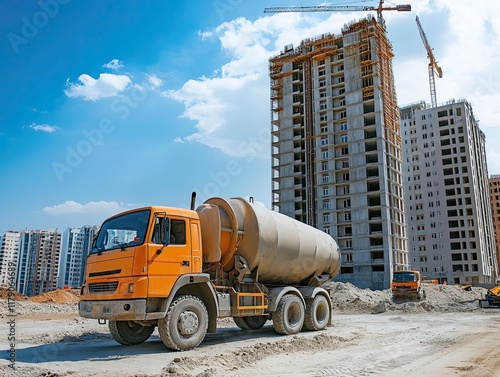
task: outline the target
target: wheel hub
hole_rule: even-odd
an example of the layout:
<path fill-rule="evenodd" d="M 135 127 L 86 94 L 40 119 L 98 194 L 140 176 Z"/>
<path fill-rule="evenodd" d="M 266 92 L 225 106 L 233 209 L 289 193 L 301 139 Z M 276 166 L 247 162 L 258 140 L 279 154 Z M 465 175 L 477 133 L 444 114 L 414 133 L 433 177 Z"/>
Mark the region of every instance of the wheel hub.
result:
<path fill-rule="evenodd" d="M 197 331 L 199 324 L 198 316 L 193 312 L 191 311 L 185 311 L 180 315 L 178 323 L 178 328 L 181 334 L 186 336 L 187 335 L 191 335 L 195 333 Z"/>

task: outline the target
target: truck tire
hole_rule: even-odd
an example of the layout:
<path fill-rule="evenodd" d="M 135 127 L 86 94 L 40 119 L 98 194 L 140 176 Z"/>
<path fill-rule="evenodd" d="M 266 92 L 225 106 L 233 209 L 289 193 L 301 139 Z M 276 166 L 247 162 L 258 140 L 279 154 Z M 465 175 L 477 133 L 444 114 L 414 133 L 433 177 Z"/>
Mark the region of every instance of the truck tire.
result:
<path fill-rule="evenodd" d="M 305 329 L 312 331 L 324 330 L 327 326 L 331 315 L 330 311 L 330 307 L 326 298 L 322 295 L 318 295 L 312 299 L 306 300 L 306 307 L 304 325 Z"/>
<path fill-rule="evenodd" d="M 109 327 L 111 334 L 115 341 L 123 345 L 134 345 L 142 343 L 148 339 L 151 335 L 154 330 L 154 326 L 144 326 L 134 322 L 130 321 L 113 321 L 109 320 Z"/>
<path fill-rule="evenodd" d="M 257 330 L 263 327 L 266 322 L 267 322 L 268 318 L 267 316 L 249 316 L 245 317 L 233 317 L 233 319 L 235 323 L 240 329 L 245 330 Z"/>
<path fill-rule="evenodd" d="M 168 349 L 184 351 L 192 349 L 198 346 L 203 340 L 206 334 L 208 325 L 208 313 L 206 308 L 202 301 L 196 297 L 188 295 L 182 295 L 175 299 L 169 308 L 165 318 L 158 320 L 158 328 L 161 340 Z"/>
<path fill-rule="evenodd" d="M 276 332 L 285 335 L 291 335 L 300 332 L 304 323 L 305 311 L 302 300 L 297 296 L 293 294 L 285 294 L 280 300 L 275 311 L 272 314 L 273 325 Z"/>

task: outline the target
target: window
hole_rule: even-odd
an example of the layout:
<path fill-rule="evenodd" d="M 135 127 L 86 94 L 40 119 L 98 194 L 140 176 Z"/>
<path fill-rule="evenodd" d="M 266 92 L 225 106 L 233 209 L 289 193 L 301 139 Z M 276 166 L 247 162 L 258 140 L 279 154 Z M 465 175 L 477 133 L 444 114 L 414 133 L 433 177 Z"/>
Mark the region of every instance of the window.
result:
<path fill-rule="evenodd" d="M 185 221 L 183 220 L 173 220 L 172 219 L 171 224 L 170 243 L 173 244 L 182 244 L 182 245 L 186 244 L 186 228 Z"/>
<path fill-rule="evenodd" d="M 329 176 L 327 175 L 322 175 L 322 183 L 329 183 Z"/>
<path fill-rule="evenodd" d="M 321 137 L 321 145 L 327 145 L 328 143 L 328 137 Z"/>
<path fill-rule="evenodd" d="M 347 123 L 344 123 L 340 125 L 340 130 L 342 131 L 346 131 L 347 129 Z"/>
<path fill-rule="evenodd" d="M 330 209 L 330 205 L 329 201 L 323 201 L 322 206 L 324 210 L 326 210 Z"/>
<path fill-rule="evenodd" d="M 322 162 L 322 170 L 324 171 L 328 170 L 328 162 Z"/>
<path fill-rule="evenodd" d="M 341 138 L 341 142 L 343 143 L 348 142 L 348 136 L 346 135 L 342 135 Z"/>
<path fill-rule="evenodd" d="M 327 159 L 329 156 L 328 150 L 322 150 L 321 153 L 323 159 Z"/>
<path fill-rule="evenodd" d="M 328 196 L 329 194 L 329 187 L 324 187 L 322 191 L 323 192 L 323 196 Z"/>
<path fill-rule="evenodd" d="M 328 214 L 323 214 L 323 223 L 329 223 L 330 221 L 330 215 Z"/>

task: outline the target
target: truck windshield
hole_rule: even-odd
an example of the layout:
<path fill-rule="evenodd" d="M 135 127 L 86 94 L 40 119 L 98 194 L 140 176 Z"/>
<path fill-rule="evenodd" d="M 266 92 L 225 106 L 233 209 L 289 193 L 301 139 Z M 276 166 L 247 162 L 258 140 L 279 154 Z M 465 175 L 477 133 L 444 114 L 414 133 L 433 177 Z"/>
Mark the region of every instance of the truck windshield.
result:
<path fill-rule="evenodd" d="M 150 213 L 150 210 L 143 210 L 122 215 L 108 220 L 103 223 L 100 230 L 91 253 L 98 253 L 112 249 L 120 248 L 123 250 L 127 247 L 132 246 L 136 246 L 143 243 L 145 236 Z"/>
<path fill-rule="evenodd" d="M 410 272 L 396 272 L 398 273 L 394 273 L 393 280 L 395 282 L 403 282 L 416 281 L 416 277 L 414 273 Z"/>

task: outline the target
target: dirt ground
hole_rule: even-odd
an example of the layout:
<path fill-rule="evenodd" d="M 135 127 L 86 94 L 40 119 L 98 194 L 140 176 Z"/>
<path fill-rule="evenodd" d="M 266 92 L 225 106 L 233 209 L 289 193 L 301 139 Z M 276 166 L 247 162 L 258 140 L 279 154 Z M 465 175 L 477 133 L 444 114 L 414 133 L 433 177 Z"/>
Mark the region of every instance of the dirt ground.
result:
<path fill-rule="evenodd" d="M 477 301 L 486 291 L 478 287 L 468 291 L 453 286 L 434 286 L 426 288 L 426 299 L 419 302 L 393 303 L 389 291 L 360 290 L 348 284 L 332 283 L 329 287 L 334 304 L 334 325 L 321 332 L 302 332 L 293 336 L 276 335 L 270 320 L 261 330 L 243 331 L 236 327 L 231 319 L 220 320 L 218 334 L 209 334 L 197 350 L 177 352 L 166 349 L 156 331 L 146 343 L 130 347 L 121 346 L 112 339 L 106 325 L 78 317 L 75 302 L 63 304 L 16 301 L 15 334 L 15 369 L 10 368 L 8 336 L 12 317 L 8 316 L 6 301 L 0 301 L 0 376 L 38 377 L 79 376 L 125 376 L 129 377 L 162 376 L 182 377 L 193 376 L 207 377 L 218 376 L 452 376 L 500 376 L 500 309 L 479 309 Z"/>

